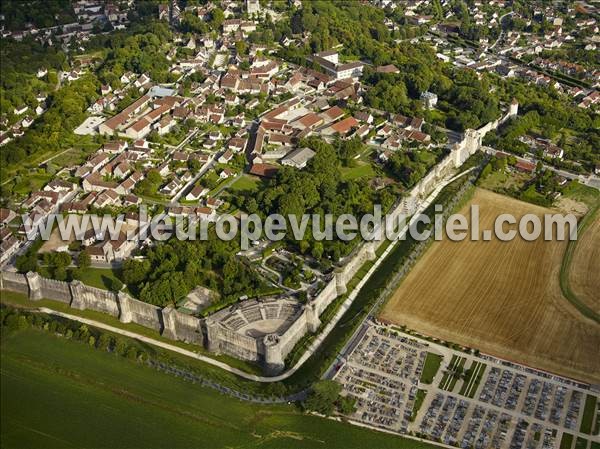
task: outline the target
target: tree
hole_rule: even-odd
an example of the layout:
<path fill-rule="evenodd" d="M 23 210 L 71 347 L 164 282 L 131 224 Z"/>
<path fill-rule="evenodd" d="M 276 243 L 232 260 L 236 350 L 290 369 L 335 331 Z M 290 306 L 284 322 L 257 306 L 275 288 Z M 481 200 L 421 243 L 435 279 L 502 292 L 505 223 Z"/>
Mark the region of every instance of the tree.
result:
<path fill-rule="evenodd" d="M 122 276 L 126 284 L 138 284 L 144 280 L 148 274 L 151 268 L 150 261 L 146 260 L 142 260 L 140 261 L 132 259 L 126 259 L 123 264 Z"/>
<path fill-rule="evenodd" d="M 91 259 L 88 249 L 81 251 L 78 256 L 77 261 L 79 268 L 84 269 L 89 268 L 91 265 Z"/>
<path fill-rule="evenodd" d="M 128 348 L 125 355 L 128 359 L 133 360 L 137 359 L 137 355 L 138 355 L 137 351 L 135 347 L 132 346 Z"/>
<path fill-rule="evenodd" d="M 248 51 L 246 42 L 242 40 L 238 41 L 235 44 L 236 51 L 238 55 L 243 56 L 247 54 L 247 50 Z"/>
<path fill-rule="evenodd" d="M 26 273 L 30 271 L 36 271 L 38 267 L 38 262 L 36 253 L 31 253 L 27 252 L 27 253 L 23 255 L 17 256 L 16 261 L 16 266 L 17 270 L 21 273 Z"/>
<path fill-rule="evenodd" d="M 111 339 L 110 335 L 106 334 L 102 333 L 104 334 L 101 334 L 97 341 L 96 347 L 101 350 L 107 351 L 110 347 L 112 342 L 112 337 Z"/>
<path fill-rule="evenodd" d="M 53 276 L 56 280 L 62 281 L 66 281 L 67 279 L 67 271 L 64 267 L 60 266 L 54 269 Z"/>
<path fill-rule="evenodd" d="M 313 244 L 311 254 L 315 259 L 319 260 L 322 258 L 324 249 L 323 244 L 323 243 L 318 241 Z"/>
<path fill-rule="evenodd" d="M 355 412 L 356 410 L 356 399 L 352 397 L 346 397 L 340 397 L 338 404 L 339 412 L 345 415 L 349 415 Z"/>
<path fill-rule="evenodd" d="M 120 337 L 116 337 L 115 342 L 114 350 L 117 354 L 122 355 L 124 355 L 127 349 L 127 344 L 125 340 L 124 339 Z"/>
<path fill-rule="evenodd" d="M 214 8 L 211 12 L 210 25 L 213 30 L 219 30 L 224 20 L 224 14 L 223 10 L 217 7 L 218 8 Z"/>
<path fill-rule="evenodd" d="M 336 405 L 340 398 L 340 394 L 342 387 L 340 383 L 330 380 L 320 380 L 313 385 L 306 399 L 303 403 L 303 409 L 319 413 L 328 416 L 333 414 L 336 409 Z"/>

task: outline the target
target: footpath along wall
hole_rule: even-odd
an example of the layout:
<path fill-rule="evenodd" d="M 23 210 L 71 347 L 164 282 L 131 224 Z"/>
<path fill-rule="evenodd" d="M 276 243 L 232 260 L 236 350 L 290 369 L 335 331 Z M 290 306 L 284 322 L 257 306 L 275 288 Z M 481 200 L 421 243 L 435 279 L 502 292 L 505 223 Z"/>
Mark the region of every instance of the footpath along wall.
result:
<path fill-rule="evenodd" d="M 119 319 L 122 323 L 134 323 L 160 332 L 165 338 L 203 345 L 202 320 L 198 318 L 180 313 L 171 307 L 162 308 L 136 300 L 124 292 L 117 293 L 85 285 L 79 281 L 65 282 L 45 278 L 36 273 L 30 272 L 25 274 L 4 271 L 0 272 L 0 289 L 13 291 L 27 295 L 30 300 L 35 301 L 43 299 L 49 299 L 64 303 L 77 310 L 92 310 L 105 313 Z"/>

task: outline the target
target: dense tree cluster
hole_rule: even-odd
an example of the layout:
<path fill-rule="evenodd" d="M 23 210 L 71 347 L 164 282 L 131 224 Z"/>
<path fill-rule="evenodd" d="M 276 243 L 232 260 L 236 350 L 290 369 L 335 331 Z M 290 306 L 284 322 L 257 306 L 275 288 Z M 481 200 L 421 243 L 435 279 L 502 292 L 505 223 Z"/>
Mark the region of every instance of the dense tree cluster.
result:
<path fill-rule="evenodd" d="M 373 206 L 380 197 L 369 186 L 367 181 L 361 179 L 355 180 L 341 180 L 341 160 L 346 160 L 359 151 L 362 146 L 360 142 L 352 140 L 329 144 L 318 138 L 310 138 L 299 143 L 299 147 L 306 146 L 316 151 L 315 157 L 309 161 L 308 166 L 301 171 L 288 167 L 281 168 L 276 176 L 268 182 L 266 187 L 257 194 L 239 199 L 239 206 L 251 213 L 256 213 L 264 217 L 270 214 L 280 214 L 287 218 L 290 215 L 296 215 L 299 224 L 303 214 L 317 214 L 322 217 L 331 213 L 334 219 L 343 214 L 353 214 L 357 216 L 373 212 Z M 317 259 L 330 258 L 335 261 L 350 251 L 351 247 L 348 243 L 338 239 L 318 241 L 314 239 L 311 232 L 306 232 L 303 240 L 296 242 L 291 232 L 286 234 L 287 241 L 290 245 L 297 246 L 302 253 L 310 254 Z M 392 203 L 388 197 L 385 202 L 388 208 Z M 324 222 L 318 224 L 319 229 L 324 229 Z M 313 226 L 311 221 L 308 226 Z"/>
<path fill-rule="evenodd" d="M 119 84 L 119 79 L 125 72 L 130 71 L 136 73 L 147 73 L 153 81 L 160 83 L 169 82 L 169 70 L 170 64 L 166 57 L 167 49 L 167 43 L 171 40 L 172 35 L 167 23 L 155 21 L 147 23 L 134 25 L 131 29 L 124 33 L 113 33 L 106 36 L 99 37 L 96 45 L 101 45 L 109 50 L 104 62 L 99 71 L 98 76 L 101 81 L 115 86 Z"/>
<path fill-rule="evenodd" d="M 36 99 L 37 95 L 46 95 L 54 89 L 57 82 L 56 71 L 68 68 L 66 55 L 61 51 L 51 47 L 44 46 L 32 38 L 27 38 L 20 42 L 7 39 L 0 39 L 0 58 L 2 62 L 0 66 L 0 115 L 7 115 L 10 124 L 17 120 L 13 113 L 14 109 L 27 106 L 34 110 L 38 103 Z M 37 78 L 37 70 L 43 68 L 50 71 L 44 78 Z"/>
<path fill-rule="evenodd" d="M 198 285 L 220 292 L 222 301 L 229 302 L 245 295 L 253 296 L 263 285 L 255 271 L 235 256 L 238 249 L 234 241 L 227 242 L 219 239 L 211 228 L 208 240 L 181 241 L 174 238 L 147 250 L 143 260 L 130 259 L 125 262 L 123 268 L 123 279 L 130 289 L 138 294 L 141 300 L 160 306 L 176 303 Z"/>
<path fill-rule="evenodd" d="M 0 153 L 0 165 L 15 164 L 23 160 L 28 156 L 38 152 L 54 151 L 69 147 L 73 141 L 73 129 L 84 121 L 86 108 L 98 98 L 99 84 L 96 78 L 92 75 L 87 75 L 54 92 L 49 95 L 49 108 L 32 126 L 24 136 L 7 144 Z"/>
<path fill-rule="evenodd" d="M 29 23 L 38 28 L 46 28 L 64 24 L 76 22 L 77 20 L 72 4 L 71 0 L 28 0 L 0 2 L 0 14 L 4 15 L 3 24 L 8 30 L 24 30 Z"/>
<path fill-rule="evenodd" d="M 349 397 L 341 396 L 342 385 L 337 382 L 330 380 L 322 380 L 313 384 L 309 393 L 302 405 L 305 410 L 319 413 L 323 415 L 329 416 L 338 411 L 344 414 L 351 414 L 355 408 L 355 400 Z"/>
<path fill-rule="evenodd" d="M 394 152 L 386 165 L 391 175 L 398 180 L 408 189 L 415 185 L 427 172 L 430 168 L 442 158 L 447 153 L 442 149 L 437 148 L 432 150 L 417 149 L 406 151 L 402 151 Z"/>

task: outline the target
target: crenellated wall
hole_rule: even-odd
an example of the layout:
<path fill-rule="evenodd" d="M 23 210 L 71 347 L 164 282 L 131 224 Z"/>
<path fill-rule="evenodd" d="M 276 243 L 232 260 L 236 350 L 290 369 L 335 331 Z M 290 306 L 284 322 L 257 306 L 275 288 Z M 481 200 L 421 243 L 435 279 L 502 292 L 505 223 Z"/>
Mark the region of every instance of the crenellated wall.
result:
<path fill-rule="evenodd" d="M 121 311 L 120 320 L 125 323 L 132 322 L 148 328 L 150 328 L 160 332 L 163 330 L 163 322 L 161 308 L 135 299 L 124 293 L 120 292 L 118 296 L 120 311 Z M 165 337 L 170 338 L 170 336 Z"/>
<path fill-rule="evenodd" d="M 338 295 L 336 278 L 335 277 L 330 281 L 329 281 L 316 297 L 311 301 L 315 306 L 316 312 L 319 317 L 323 312 L 331 303 Z"/>
<path fill-rule="evenodd" d="M 24 274 L 17 273 L 11 272 L 0 272 L 0 289 L 4 289 L 27 295 L 29 295 L 29 289 L 28 285 L 27 280 Z"/>
<path fill-rule="evenodd" d="M 135 323 L 162 333 L 167 338 L 197 344 L 204 344 L 201 319 L 183 314 L 170 307 L 164 309 L 135 299 L 123 292 L 116 293 L 86 285 L 79 281 L 65 282 L 44 278 L 37 273 L 31 272 L 25 274 L 3 271 L 0 274 L 0 288 L 27 295 L 30 300 L 35 301 L 42 299 L 48 299 L 65 303 L 78 310 L 92 310 L 108 314 L 119 319 L 122 323 Z M 164 321 L 168 322 L 168 327 L 163 326 Z"/>
<path fill-rule="evenodd" d="M 115 317 L 119 317 L 119 309 L 117 299 L 117 295 L 113 292 L 85 285 L 81 282 L 76 280 L 70 283 L 71 301 L 70 303 L 71 307 L 81 310 L 93 310 L 105 313 Z M 46 295 L 42 292 L 44 298 L 54 299 Z"/>
<path fill-rule="evenodd" d="M 202 320 L 192 316 L 184 314 L 171 307 L 167 307 L 162 310 L 163 325 L 164 327 L 162 335 L 170 339 L 183 341 L 190 343 L 198 344 L 202 345 L 204 342 L 202 331 Z"/>
<path fill-rule="evenodd" d="M 39 281 L 40 294 L 42 298 L 52 299 L 58 301 L 68 304 L 70 304 L 71 300 L 71 295 L 69 283 L 61 281 L 50 279 L 44 278 L 40 276 Z"/>

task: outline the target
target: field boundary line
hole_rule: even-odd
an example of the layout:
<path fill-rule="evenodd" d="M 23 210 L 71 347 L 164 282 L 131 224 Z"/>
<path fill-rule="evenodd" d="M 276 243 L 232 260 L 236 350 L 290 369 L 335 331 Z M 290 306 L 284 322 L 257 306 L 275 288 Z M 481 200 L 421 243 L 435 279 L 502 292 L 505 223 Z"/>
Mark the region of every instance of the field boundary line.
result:
<path fill-rule="evenodd" d="M 584 316 L 600 324 L 600 315 L 593 310 L 578 298 L 571 288 L 569 274 L 573 257 L 579 241 L 584 232 L 597 216 L 600 209 L 600 201 L 584 217 L 579 223 L 577 227 L 577 240 L 569 240 L 561 264 L 559 276 L 559 284 L 564 297 Z"/>

